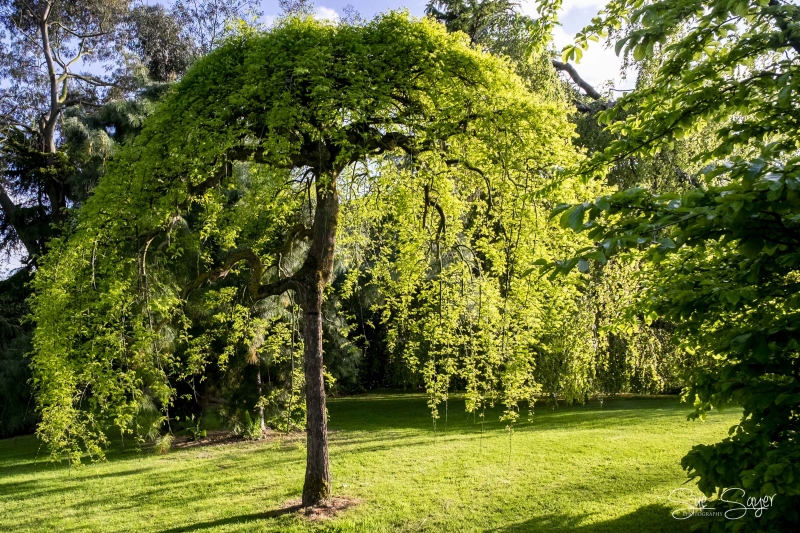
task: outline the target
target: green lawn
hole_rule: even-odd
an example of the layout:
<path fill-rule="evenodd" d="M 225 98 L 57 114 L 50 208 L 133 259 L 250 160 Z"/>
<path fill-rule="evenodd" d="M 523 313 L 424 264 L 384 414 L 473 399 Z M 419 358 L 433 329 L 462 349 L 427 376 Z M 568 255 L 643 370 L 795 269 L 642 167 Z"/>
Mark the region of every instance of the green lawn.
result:
<path fill-rule="evenodd" d="M 303 440 L 234 443 L 175 450 L 166 455 L 111 449 L 108 461 L 71 469 L 48 462 L 47 453 L 33 436 L 0 441 L 0 531 L 190 532 L 319 531 L 392 531 L 579 532 L 647 532 L 686 531 L 693 520 L 677 521 L 670 516 L 666 496 L 685 481 L 679 460 L 693 444 L 718 441 L 739 416 L 734 410 L 710 415 L 705 422 L 685 420 L 690 409 L 673 398 L 607 399 L 602 409 L 597 403 L 554 410 L 540 403 L 533 423 L 519 423 L 511 438 L 493 413 L 481 438 L 481 425 L 465 414 L 463 402 L 451 400 L 446 432 L 443 418 L 435 441 L 423 395 L 383 394 L 330 400 L 331 456 L 334 493 L 364 501 L 331 520 L 311 522 L 292 513 L 280 513 L 286 501 L 299 497 L 304 471 Z"/>

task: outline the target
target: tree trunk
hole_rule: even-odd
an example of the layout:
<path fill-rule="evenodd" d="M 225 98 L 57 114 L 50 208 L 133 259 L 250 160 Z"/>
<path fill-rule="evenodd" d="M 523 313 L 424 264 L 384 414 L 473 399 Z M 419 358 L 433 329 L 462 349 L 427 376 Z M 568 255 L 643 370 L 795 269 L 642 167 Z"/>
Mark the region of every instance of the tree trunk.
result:
<path fill-rule="evenodd" d="M 264 406 L 262 400 L 263 393 L 262 392 L 262 388 L 261 369 L 260 360 L 256 364 L 258 365 L 257 378 L 257 385 L 259 400 L 259 411 L 260 427 L 262 435 L 266 432 L 265 417 Z"/>
<path fill-rule="evenodd" d="M 317 202 L 311 234 L 312 238 L 308 253 L 297 277 L 301 307 L 303 312 L 304 365 L 306 399 L 307 435 L 307 465 L 302 500 L 303 506 L 314 506 L 329 498 L 331 494 L 331 483 L 327 437 L 327 417 L 323 373 L 322 306 L 324 291 L 332 276 L 334 260 L 335 240 L 338 223 L 339 202 L 335 184 L 338 172 L 331 172 L 324 181 L 317 180 Z"/>
<path fill-rule="evenodd" d="M 331 496 L 331 483 L 327 437 L 327 417 L 323 373 L 322 328 L 322 292 L 313 290 L 306 294 L 302 305 L 304 316 L 303 321 L 304 363 L 307 429 L 307 460 L 305 480 L 301 504 L 305 507 L 316 505 Z"/>

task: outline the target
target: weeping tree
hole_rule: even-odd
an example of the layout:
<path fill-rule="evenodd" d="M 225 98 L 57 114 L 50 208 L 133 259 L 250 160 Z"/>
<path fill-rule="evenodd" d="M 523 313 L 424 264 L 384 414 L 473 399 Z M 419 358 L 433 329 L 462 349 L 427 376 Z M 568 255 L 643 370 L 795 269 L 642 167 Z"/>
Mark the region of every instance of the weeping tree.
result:
<path fill-rule="evenodd" d="M 307 18 L 288 18 L 266 33 L 243 32 L 197 63 L 146 121 L 142 133 L 115 156 L 94 195 L 81 210 L 73 232 L 55 242 L 37 272 L 33 308 L 36 324 L 32 365 L 41 420 L 39 433 L 55 455 L 78 462 L 84 453 L 102 456 L 106 429 L 114 425 L 127 432 L 143 402 L 154 402 L 168 415 L 177 382 L 201 378 L 216 350 L 214 338 L 193 327 L 190 309 L 206 299 L 235 301 L 239 313 L 231 319 L 239 341 L 248 345 L 261 333 L 248 320 L 258 302 L 289 293 L 300 308 L 307 425 L 307 462 L 302 504 L 312 506 L 331 495 L 323 356 L 323 302 L 333 274 L 340 217 L 366 206 L 387 210 L 382 194 L 418 207 L 385 215 L 416 217 L 437 238 L 445 238 L 446 223 L 489 203 L 497 210 L 528 197 L 526 217 L 532 217 L 538 185 L 546 188 L 548 177 L 574 159 L 565 107 L 543 101 L 528 91 L 506 62 L 471 48 L 460 36 L 449 34 L 433 22 L 409 20 L 406 14 L 392 14 L 360 26 L 334 25 Z M 497 265 L 506 264 L 485 234 L 476 253 Z M 513 184 L 534 173 L 524 194 L 514 195 Z M 385 192 L 380 168 L 398 169 Z M 238 275 L 239 287 L 213 289 Z M 527 263 L 505 275 L 519 279 Z M 358 239 L 345 239 L 342 244 L 351 253 Z M 231 195 L 245 181 L 248 193 Z M 229 346 L 216 361 L 224 365 Z"/>

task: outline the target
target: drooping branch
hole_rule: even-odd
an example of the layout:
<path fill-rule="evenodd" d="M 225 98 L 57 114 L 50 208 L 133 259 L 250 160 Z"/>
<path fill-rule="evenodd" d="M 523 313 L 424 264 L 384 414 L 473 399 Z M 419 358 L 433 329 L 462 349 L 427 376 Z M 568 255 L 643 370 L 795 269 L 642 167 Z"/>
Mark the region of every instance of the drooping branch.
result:
<path fill-rule="evenodd" d="M 489 214 L 493 208 L 493 200 L 491 184 L 485 172 L 479 168 L 462 159 L 448 159 L 443 162 L 449 166 L 461 166 L 481 176 L 486 185 L 486 190 L 487 208 L 486 213 Z"/>
<path fill-rule="evenodd" d="M 206 282 L 212 283 L 220 279 L 225 278 L 235 265 L 241 262 L 246 262 L 252 272 L 248 287 L 252 295 L 260 299 L 270 295 L 275 295 L 270 291 L 276 290 L 280 282 L 293 279 L 292 276 L 271 284 L 262 285 L 261 280 L 266 270 L 259 256 L 250 249 L 244 249 L 233 252 L 228 256 L 220 267 L 201 274 L 192 283 L 185 287 L 181 297 L 186 298 L 191 292 L 199 288 Z M 297 224 L 289 229 L 282 245 L 272 253 L 281 254 L 287 252 L 294 241 L 310 238 L 312 230 L 301 224 Z"/>
<path fill-rule="evenodd" d="M 12 219 L 17 211 L 17 207 L 16 205 L 6 192 L 4 187 L 0 183 L 0 208 L 2 208 L 7 218 Z"/>

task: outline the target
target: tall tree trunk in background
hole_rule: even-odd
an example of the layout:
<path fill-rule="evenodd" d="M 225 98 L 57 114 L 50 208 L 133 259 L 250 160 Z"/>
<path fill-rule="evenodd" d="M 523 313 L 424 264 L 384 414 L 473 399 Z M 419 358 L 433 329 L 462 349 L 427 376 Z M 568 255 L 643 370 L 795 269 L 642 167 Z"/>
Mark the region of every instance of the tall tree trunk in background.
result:
<path fill-rule="evenodd" d="M 50 102 L 49 103 L 49 110 L 40 120 L 40 131 L 42 138 L 42 152 L 49 154 L 47 160 L 48 166 L 53 167 L 56 163 L 56 155 L 58 151 L 56 140 L 56 127 L 64 106 L 63 100 L 66 99 L 69 80 L 66 75 L 68 71 L 65 65 L 63 74 L 59 76 L 56 66 L 57 55 L 55 55 L 52 47 L 50 35 L 50 24 L 51 4 L 47 3 L 41 15 L 39 22 L 39 31 L 41 39 L 41 47 L 48 73 Z M 66 204 L 65 184 L 62 177 L 56 174 L 48 181 L 45 192 L 49 199 L 51 211 L 50 215 L 52 222 L 57 223 L 63 221 Z M 83 40 L 79 48 L 83 51 Z"/>
<path fill-rule="evenodd" d="M 257 361 L 258 368 L 257 373 L 257 389 L 259 400 L 259 410 L 260 428 L 263 435 L 266 431 L 265 419 L 264 406 L 262 402 L 262 395 L 263 397 L 262 389 L 261 366 L 260 361 Z"/>

